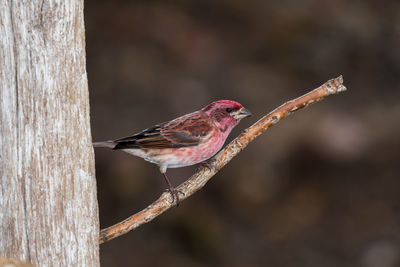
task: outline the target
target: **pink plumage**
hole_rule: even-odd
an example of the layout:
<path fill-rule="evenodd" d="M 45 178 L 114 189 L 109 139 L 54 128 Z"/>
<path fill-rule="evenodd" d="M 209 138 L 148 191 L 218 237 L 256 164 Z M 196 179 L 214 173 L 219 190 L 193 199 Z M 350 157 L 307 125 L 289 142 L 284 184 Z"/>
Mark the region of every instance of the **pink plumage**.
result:
<path fill-rule="evenodd" d="M 239 122 L 243 118 L 252 114 L 239 103 L 231 100 L 220 100 L 211 103 L 202 109 L 189 114 L 184 115 L 168 122 L 162 123 L 131 136 L 112 141 L 98 142 L 92 144 L 96 147 L 106 147 L 114 149 L 121 149 L 128 153 L 142 158 L 159 166 L 161 173 L 163 174 L 170 191 L 177 204 L 179 203 L 178 192 L 172 186 L 166 174 L 167 168 L 175 168 L 193 165 L 204 161 L 210 158 L 218 152 L 222 147 L 227 137 L 231 131 Z"/>

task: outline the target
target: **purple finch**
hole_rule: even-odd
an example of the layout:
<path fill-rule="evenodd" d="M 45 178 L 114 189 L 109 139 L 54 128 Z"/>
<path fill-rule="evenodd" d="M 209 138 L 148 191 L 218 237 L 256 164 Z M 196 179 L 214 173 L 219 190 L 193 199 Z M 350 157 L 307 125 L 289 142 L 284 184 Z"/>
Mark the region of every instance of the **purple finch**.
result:
<path fill-rule="evenodd" d="M 144 159 L 159 166 L 160 170 L 163 175 L 174 200 L 179 204 L 179 198 L 177 190 L 172 186 L 166 174 L 167 168 L 178 168 L 193 165 L 204 161 L 210 158 L 218 152 L 222 147 L 227 137 L 233 128 L 238 124 L 240 120 L 252 114 L 239 103 L 231 100 L 219 100 L 210 104 L 198 111 L 184 115 L 168 122 L 161 123 L 128 137 L 123 138 L 111 141 L 97 142 L 93 143 L 94 147 L 105 147 L 115 149 L 121 149 L 126 152 Z"/>

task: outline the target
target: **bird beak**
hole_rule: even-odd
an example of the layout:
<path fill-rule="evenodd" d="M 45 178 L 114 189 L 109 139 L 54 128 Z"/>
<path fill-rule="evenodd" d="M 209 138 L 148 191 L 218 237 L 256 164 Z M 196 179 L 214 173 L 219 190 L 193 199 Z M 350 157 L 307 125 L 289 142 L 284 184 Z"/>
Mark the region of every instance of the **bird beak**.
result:
<path fill-rule="evenodd" d="M 252 113 L 248 110 L 245 108 L 241 108 L 234 116 L 235 119 L 240 120 L 246 117 L 248 117 L 252 115 Z"/>

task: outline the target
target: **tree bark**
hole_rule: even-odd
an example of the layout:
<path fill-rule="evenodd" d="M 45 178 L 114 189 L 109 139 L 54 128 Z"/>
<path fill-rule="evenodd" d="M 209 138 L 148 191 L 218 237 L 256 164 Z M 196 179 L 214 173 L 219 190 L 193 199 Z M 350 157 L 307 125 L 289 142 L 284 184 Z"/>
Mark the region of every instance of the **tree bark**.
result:
<path fill-rule="evenodd" d="M 22 1 L 4 0 L 0 6 L 0 255 L 30 262 L 39 266 L 99 266 L 98 234 L 99 230 L 93 150 L 91 144 L 88 89 L 85 63 L 85 43 L 83 13 L 83 0 L 40 0 Z"/>

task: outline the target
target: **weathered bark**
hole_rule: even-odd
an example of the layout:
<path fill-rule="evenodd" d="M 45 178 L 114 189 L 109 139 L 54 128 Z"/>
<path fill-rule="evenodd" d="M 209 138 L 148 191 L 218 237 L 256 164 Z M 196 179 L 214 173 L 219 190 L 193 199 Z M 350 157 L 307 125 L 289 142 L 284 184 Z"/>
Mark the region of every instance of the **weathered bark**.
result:
<path fill-rule="evenodd" d="M 83 0 L 73 0 L 57 1 L 53 0 L 9 1 L 3 0 L 0 6 L 0 255 L 33 263 L 39 266 L 99 266 L 98 243 L 99 224 L 94 169 L 94 157 L 91 143 L 87 78 L 85 66 L 85 46 L 83 12 Z"/>

